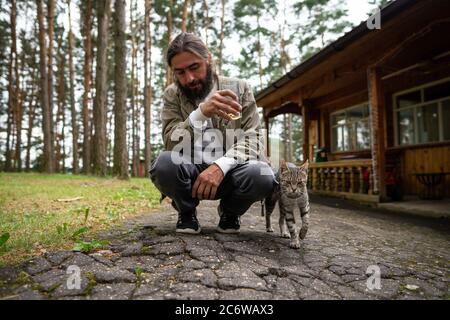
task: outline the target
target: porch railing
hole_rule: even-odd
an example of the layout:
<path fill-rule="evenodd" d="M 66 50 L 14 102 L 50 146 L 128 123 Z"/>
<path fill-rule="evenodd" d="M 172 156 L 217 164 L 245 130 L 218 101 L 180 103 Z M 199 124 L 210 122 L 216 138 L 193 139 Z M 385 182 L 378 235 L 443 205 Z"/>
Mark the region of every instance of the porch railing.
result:
<path fill-rule="evenodd" d="M 379 196 L 373 193 L 373 180 L 372 159 L 358 159 L 356 160 L 345 160 L 314 163 L 310 164 L 308 183 L 309 189 L 312 193 L 335 196 L 368 202 L 379 202 Z"/>

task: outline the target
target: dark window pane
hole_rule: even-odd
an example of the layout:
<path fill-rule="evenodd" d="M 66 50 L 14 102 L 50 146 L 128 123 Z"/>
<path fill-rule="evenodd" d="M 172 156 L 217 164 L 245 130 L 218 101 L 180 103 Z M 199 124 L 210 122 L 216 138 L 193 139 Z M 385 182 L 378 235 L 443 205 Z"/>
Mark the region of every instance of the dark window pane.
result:
<path fill-rule="evenodd" d="M 404 145 L 413 144 L 414 142 L 414 111 L 412 110 L 404 110 L 406 111 L 402 111 L 398 112 L 398 117 L 399 139 L 399 143 L 400 145 Z"/>
<path fill-rule="evenodd" d="M 357 107 L 359 108 L 354 108 L 347 111 L 346 112 L 346 120 L 349 122 L 354 122 L 362 120 L 362 119 L 364 116 L 364 111 L 363 107 Z"/>
<path fill-rule="evenodd" d="M 443 119 L 442 119 L 444 135 L 444 140 L 450 140 L 450 100 L 447 100 L 442 103 L 442 113 Z"/>
<path fill-rule="evenodd" d="M 421 94 L 420 90 L 412 92 L 411 92 L 397 97 L 397 108 L 401 108 L 415 105 L 421 103 Z"/>
<path fill-rule="evenodd" d="M 424 97 L 425 101 L 430 101 L 447 97 L 450 97 L 450 82 L 446 82 L 424 89 Z"/>
<path fill-rule="evenodd" d="M 345 112 L 337 114 L 336 114 L 332 116 L 332 125 L 340 125 L 345 124 Z"/>
<path fill-rule="evenodd" d="M 421 107 L 417 109 L 417 115 L 418 135 L 419 143 L 423 143 L 430 142 L 439 141 L 439 129 L 438 108 L 438 104 L 432 104 Z"/>

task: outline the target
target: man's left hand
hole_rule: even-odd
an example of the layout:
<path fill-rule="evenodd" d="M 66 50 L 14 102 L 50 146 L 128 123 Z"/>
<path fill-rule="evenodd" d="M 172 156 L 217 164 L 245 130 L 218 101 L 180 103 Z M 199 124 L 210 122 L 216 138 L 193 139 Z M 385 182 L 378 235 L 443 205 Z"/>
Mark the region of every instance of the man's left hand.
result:
<path fill-rule="evenodd" d="M 222 181 L 224 177 L 224 173 L 217 164 L 212 164 L 199 175 L 196 180 L 192 188 L 192 197 L 200 200 L 207 199 L 211 200 L 215 199 L 217 189 Z"/>

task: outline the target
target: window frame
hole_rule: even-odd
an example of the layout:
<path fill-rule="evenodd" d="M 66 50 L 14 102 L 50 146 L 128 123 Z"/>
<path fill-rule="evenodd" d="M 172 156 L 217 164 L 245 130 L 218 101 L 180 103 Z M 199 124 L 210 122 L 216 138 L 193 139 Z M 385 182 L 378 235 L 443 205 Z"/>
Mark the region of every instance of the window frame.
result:
<path fill-rule="evenodd" d="M 370 105 L 368 101 L 366 101 L 343 109 L 341 109 L 333 112 L 329 114 L 331 145 L 331 153 L 335 153 L 335 154 L 339 153 L 358 152 L 362 152 L 371 150 L 372 138 L 371 113 L 370 109 Z M 369 148 L 363 149 L 362 147 L 361 149 L 337 150 L 337 145 L 334 145 L 334 141 L 333 128 L 342 128 L 348 125 L 347 121 L 346 112 L 353 109 L 361 108 L 362 107 L 367 107 L 367 117 L 361 118 L 365 121 L 367 121 L 369 129 L 369 136 L 370 140 L 369 144 Z M 337 114 L 342 114 L 340 113 L 344 113 L 344 117 L 346 120 L 346 125 L 334 125 L 332 119 L 333 121 L 333 116 Z M 355 139 L 357 138 L 357 130 L 354 126 L 355 132 Z M 353 125 L 360 121 L 352 121 L 351 124 Z M 357 147 L 358 141 L 354 140 L 355 144 Z M 346 143 L 344 140 L 344 147 Z"/>
<path fill-rule="evenodd" d="M 434 81 L 394 93 L 392 97 L 394 128 L 395 140 L 394 138 L 395 147 L 404 147 L 422 145 L 446 142 L 450 141 L 444 139 L 443 116 L 442 105 L 444 101 L 450 100 L 450 95 L 445 97 L 433 100 L 425 101 L 425 89 L 447 82 L 450 82 L 450 77 L 449 77 Z M 439 137 L 438 141 L 419 142 L 418 124 L 417 113 L 417 109 L 427 105 L 434 104 L 432 103 L 437 103 L 438 123 L 438 133 Z M 413 109 L 413 115 L 414 119 L 413 124 L 414 138 L 414 142 L 410 144 L 401 144 L 400 141 L 399 131 L 398 114 L 401 111 L 408 110 Z M 398 108 L 397 99 L 400 96 L 420 90 L 421 102 L 417 104 L 410 106 Z"/>

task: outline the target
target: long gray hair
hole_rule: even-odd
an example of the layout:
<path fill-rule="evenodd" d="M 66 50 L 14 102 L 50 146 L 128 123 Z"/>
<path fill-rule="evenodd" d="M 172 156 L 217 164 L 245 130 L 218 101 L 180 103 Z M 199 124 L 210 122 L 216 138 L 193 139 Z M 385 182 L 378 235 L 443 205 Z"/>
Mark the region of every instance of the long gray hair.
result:
<path fill-rule="evenodd" d="M 171 61 L 174 56 L 183 52 L 189 52 L 203 59 L 208 60 L 210 53 L 207 47 L 199 37 L 192 33 L 182 32 L 174 38 L 170 44 L 167 50 L 166 57 L 166 61 L 169 67 L 172 67 Z M 212 66 L 212 60 L 211 63 Z"/>

